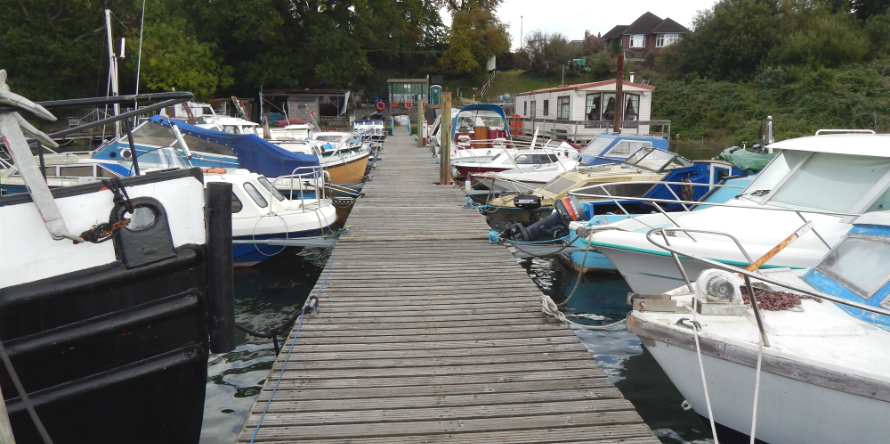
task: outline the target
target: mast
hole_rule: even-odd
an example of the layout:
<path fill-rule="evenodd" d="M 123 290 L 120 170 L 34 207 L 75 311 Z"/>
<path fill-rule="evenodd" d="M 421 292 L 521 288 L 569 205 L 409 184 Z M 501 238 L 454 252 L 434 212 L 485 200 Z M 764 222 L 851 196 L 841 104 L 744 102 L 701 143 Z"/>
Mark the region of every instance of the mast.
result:
<path fill-rule="evenodd" d="M 118 68 L 117 59 L 114 51 L 111 24 L 111 12 L 109 9 L 105 9 L 106 30 L 108 51 L 109 63 L 109 82 L 111 89 L 111 96 L 119 96 Z M 120 120 L 115 121 L 115 136 L 116 138 L 120 136 Z M 113 112 L 115 116 L 120 115 L 120 105 L 116 102 L 113 106 Z"/>

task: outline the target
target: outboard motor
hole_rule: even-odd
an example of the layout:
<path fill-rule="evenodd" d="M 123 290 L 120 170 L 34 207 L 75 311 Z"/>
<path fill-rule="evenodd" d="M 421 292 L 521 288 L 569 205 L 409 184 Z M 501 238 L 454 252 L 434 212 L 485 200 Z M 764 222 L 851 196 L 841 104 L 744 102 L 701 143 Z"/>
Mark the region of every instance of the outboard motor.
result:
<path fill-rule="evenodd" d="M 501 233 L 500 237 L 507 239 L 526 241 L 534 241 L 546 235 L 556 238 L 563 237 L 569 233 L 569 223 L 573 221 L 587 221 L 587 216 L 577 199 L 573 196 L 570 196 L 557 200 L 555 206 L 556 211 L 547 217 L 526 227 L 518 223 Z M 540 206 L 540 199 L 538 199 L 538 206 Z M 514 200 L 519 198 L 522 196 L 517 196 Z"/>
<path fill-rule="evenodd" d="M 529 214 L 529 223 L 532 224 L 538 221 L 538 211 L 541 206 L 541 197 L 533 194 L 521 194 L 514 197 L 513 200 L 514 207 L 527 210 Z"/>

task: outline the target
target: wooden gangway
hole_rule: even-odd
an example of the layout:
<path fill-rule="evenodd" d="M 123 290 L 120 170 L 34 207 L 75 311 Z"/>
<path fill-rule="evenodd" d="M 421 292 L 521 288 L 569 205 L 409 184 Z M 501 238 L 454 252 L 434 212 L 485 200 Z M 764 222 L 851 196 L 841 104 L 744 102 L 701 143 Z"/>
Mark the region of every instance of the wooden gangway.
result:
<path fill-rule="evenodd" d="M 571 329 L 546 317 L 541 311 L 541 292 L 505 247 L 487 242 L 488 225 L 478 212 L 461 208 L 465 202 L 463 193 L 454 187 L 437 185 L 438 166 L 428 150 L 417 147 L 413 136 L 390 136 L 380 162 L 346 223 L 352 232 L 340 240 L 312 293 L 318 293 L 320 310 L 302 320 L 294 347 L 291 332 L 250 414 L 237 442 L 388 443 L 567 443 L 596 442 L 659 443 L 629 401 L 625 400 Z"/>

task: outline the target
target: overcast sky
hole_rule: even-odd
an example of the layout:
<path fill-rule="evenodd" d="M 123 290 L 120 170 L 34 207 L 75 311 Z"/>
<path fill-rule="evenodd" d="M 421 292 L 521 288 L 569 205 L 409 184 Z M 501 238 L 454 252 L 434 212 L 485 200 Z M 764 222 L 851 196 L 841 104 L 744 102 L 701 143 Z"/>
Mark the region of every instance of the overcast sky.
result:
<path fill-rule="evenodd" d="M 716 0 L 636 0 L 631 2 L 611 0 L 505 0 L 497 10 L 497 14 L 502 22 L 509 24 L 513 49 L 518 49 L 520 45 L 520 27 L 526 34 L 535 30 L 541 30 L 549 33 L 558 32 L 564 34 L 568 40 L 582 39 L 586 29 L 594 35 L 598 33 L 604 34 L 617 25 L 629 25 L 640 16 L 648 11 L 662 18 L 670 18 L 682 25 L 688 27 L 697 11 L 711 8 Z M 450 16 L 443 11 L 442 17 L 446 25 L 450 25 Z"/>

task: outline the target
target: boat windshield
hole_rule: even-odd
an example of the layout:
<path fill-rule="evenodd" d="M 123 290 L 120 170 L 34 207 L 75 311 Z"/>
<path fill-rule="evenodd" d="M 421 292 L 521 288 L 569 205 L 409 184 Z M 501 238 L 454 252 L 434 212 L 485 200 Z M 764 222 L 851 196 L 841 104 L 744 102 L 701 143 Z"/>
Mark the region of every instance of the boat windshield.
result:
<path fill-rule="evenodd" d="M 264 188 L 269 191 L 271 195 L 279 201 L 284 201 L 285 197 L 268 181 L 268 179 L 260 175 L 257 179 Z"/>
<path fill-rule="evenodd" d="M 822 273 L 866 299 L 871 297 L 887 284 L 890 273 L 890 239 L 885 237 L 851 234 L 844 239 L 825 257 L 815 266 L 816 270 Z M 863 267 L 863 263 L 870 266 Z"/>
<path fill-rule="evenodd" d="M 153 122 L 147 122 L 132 131 L 134 144 L 142 146 L 164 147 L 173 146 L 176 141 L 173 131 L 169 127 Z M 183 132 L 182 136 L 191 151 L 225 155 L 234 157 L 235 153 L 228 147 L 192 136 Z M 128 145 L 128 137 L 124 136 L 120 138 L 120 143 L 124 145 Z M 137 149 L 141 152 L 144 149 Z"/>
<path fill-rule="evenodd" d="M 625 158 L 644 147 L 652 147 L 652 143 L 647 141 L 629 140 L 621 140 L 612 147 L 606 152 L 600 155 L 604 156 Z"/>
<path fill-rule="evenodd" d="M 339 142 L 343 137 L 340 135 L 322 135 L 316 134 L 316 140 L 327 142 Z"/>
<path fill-rule="evenodd" d="M 829 153 L 815 153 L 785 150 L 773 160 L 746 189 L 743 195 L 750 200 L 791 209 L 806 209 L 831 212 L 856 213 L 890 208 L 890 194 L 887 190 L 888 182 L 884 179 L 890 171 L 890 158 Z"/>
<path fill-rule="evenodd" d="M 592 140 L 586 147 L 581 150 L 581 154 L 588 155 L 599 155 L 615 140 L 610 138 L 603 138 L 597 137 Z"/>
<path fill-rule="evenodd" d="M 676 154 L 650 147 L 639 149 L 622 163 L 631 166 L 653 172 L 660 172 L 673 169 L 692 166 L 692 162 Z"/>
<path fill-rule="evenodd" d="M 456 127 L 458 132 L 468 132 L 473 128 L 478 126 L 493 127 L 500 129 L 505 128 L 505 122 L 502 116 L 496 112 L 491 110 L 470 110 L 459 112 L 457 116 L 457 123 Z"/>

